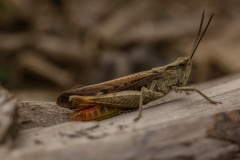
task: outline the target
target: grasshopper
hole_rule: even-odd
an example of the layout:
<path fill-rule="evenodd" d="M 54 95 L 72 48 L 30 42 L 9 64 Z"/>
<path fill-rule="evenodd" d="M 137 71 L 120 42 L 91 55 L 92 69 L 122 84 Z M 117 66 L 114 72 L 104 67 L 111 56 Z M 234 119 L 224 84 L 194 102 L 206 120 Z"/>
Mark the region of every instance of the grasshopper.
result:
<path fill-rule="evenodd" d="M 161 67 L 153 68 L 150 70 L 140 72 L 97 84 L 85 86 L 77 86 L 60 94 L 57 99 L 57 104 L 62 107 L 70 108 L 75 110 L 72 114 L 71 119 L 74 120 L 88 121 L 93 120 L 103 120 L 122 113 L 139 109 L 138 116 L 134 119 L 136 120 L 140 119 L 142 112 L 142 106 L 152 101 L 160 98 L 168 94 L 172 90 L 177 91 L 194 91 L 198 93 L 212 104 L 218 104 L 222 102 L 214 101 L 197 89 L 193 87 L 189 87 L 185 86 L 189 78 L 192 66 L 192 59 L 214 15 L 214 12 L 211 16 L 202 32 L 205 11 L 203 11 L 197 36 L 193 46 L 189 57 L 181 57 L 169 64 Z"/>

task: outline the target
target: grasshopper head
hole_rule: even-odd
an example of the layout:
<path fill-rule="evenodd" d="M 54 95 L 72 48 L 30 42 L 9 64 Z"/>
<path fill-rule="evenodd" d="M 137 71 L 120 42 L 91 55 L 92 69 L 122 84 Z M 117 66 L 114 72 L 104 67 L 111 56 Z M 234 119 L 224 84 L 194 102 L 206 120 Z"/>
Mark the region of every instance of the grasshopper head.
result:
<path fill-rule="evenodd" d="M 177 59 L 175 63 L 176 64 L 177 76 L 176 78 L 178 82 L 179 87 L 180 86 L 185 86 L 187 82 L 190 75 L 192 66 L 192 62 L 190 58 L 188 57 L 181 57 Z"/>
<path fill-rule="evenodd" d="M 205 12 L 206 11 L 203 11 L 201 20 L 198 32 L 196 39 L 192 48 L 191 55 L 188 57 L 182 57 L 178 58 L 176 62 L 175 62 L 177 67 L 178 75 L 179 76 L 178 79 L 179 85 L 182 86 L 186 85 L 187 82 L 190 75 L 192 66 L 192 62 L 191 61 L 203 37 L 207 30 L 208 26 L 209 26 L 212 19 L 214 15 L 214 14 L 211 15 L 207 23 L 205 28 L 204 28 L 202 33 L 201 30 L 202 32 L 202 28 Z"/>

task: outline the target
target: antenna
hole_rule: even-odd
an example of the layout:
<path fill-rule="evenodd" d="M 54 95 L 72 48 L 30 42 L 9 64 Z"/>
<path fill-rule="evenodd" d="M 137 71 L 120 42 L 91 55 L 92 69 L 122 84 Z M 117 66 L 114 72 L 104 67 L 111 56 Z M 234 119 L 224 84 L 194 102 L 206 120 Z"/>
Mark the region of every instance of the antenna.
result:
<path fill-rule="evenodd" d="M 201 33 L 204 19 L 205 14 L 205 10 L 204 9 L 202 15 L 199 28 L 197 36 L 191 51 L 191 54 L 190 59 L 192 59 L 194 54 L 195 54 L 196 50 L 198 47 L 201 41 L 209 26 L 214 15 L 214 13 L 212 13 L 208 21 L 206 26 L 203 31 L 201 35 Z"/>

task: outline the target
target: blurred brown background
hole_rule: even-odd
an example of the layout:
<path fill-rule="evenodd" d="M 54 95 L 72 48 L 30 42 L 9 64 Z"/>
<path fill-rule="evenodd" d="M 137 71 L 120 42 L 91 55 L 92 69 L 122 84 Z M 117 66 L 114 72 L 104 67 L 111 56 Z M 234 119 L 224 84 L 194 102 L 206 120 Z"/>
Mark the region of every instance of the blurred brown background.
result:
<path fill-rule="evenodd" d="M 146 70 L 169 63 L 181 56 L 189 56 L 200 22 L 201 12 L 206 9 L 206 20 L 212 12 L 216 14 L 208 30 L 193 59 L 193 69 L 189 83 L 197 83 L 239 72 L 240 68 L 239 60 L 240 56 L 240 26 L 239 11 L 240 1 L 235 0 L 225 1 L 210 0 L 209 1 L 185 0 L 180 1 L 158 0 L 120 0 L 116 1 L 108 0 L 0 0 L 0 81 L 3 86 L 15 93 L 18 98 L 25 100 L 37 100 L 54 101 L 59 92 L 77 85 L 86 85 L 101 82 L 140 71 Z"/>

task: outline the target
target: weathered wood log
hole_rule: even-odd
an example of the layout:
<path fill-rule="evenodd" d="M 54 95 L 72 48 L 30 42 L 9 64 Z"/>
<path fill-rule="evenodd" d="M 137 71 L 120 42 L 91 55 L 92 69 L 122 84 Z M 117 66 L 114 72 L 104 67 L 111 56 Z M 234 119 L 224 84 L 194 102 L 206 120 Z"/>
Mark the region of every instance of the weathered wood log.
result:
<path fill-rule="evenodd" d="M 55 125 L 49 122 L 48 127 L 40 127 L 44 121 L 38 123 L 39 127 L 34 129 L 26 129 L 21 131 L 15 143 L 15 149 L 8 153 L 7 159 L 29 160 L 33 159 L 37 160 L 44 159 L 49 160 L 55 159 L 59 160 L 68 159 L 103 159 L 108 160 L 117 159 L 161 159 L 165 160 L 192 159 L 200 160 L 219 159 L 235 159 L 239 158 L 240 130 L 240 79 L 236 77 L 232 80 L 228 77 L 215 83 L 207 83 L 204 88 L 209 88 L 202 91 L 213 99 L 221 102 L 224 104 L 215 105 L 211 104 L 196 93 L 186 96 L 183 94 L 178 94 L 182 97 L 173 97 L 160 104 L 161 99 L 154 102 L 146 106 L 143 112 L 143 117 L 137 122 L 132 122 L 138 112 L 128 113 L 99 122 L 67 122 L 63 123 L 59 120 L 59 124 Z M 39 102 L 37 107 L 44 108 L 50 111 L 46 119 L 55 119 L 52 117 L 61 116 L 63 114 L 54 114 L 50 117 L 54 110 L 49 108 L 55 108 L 57 113 L 56 103 L 46 103 L 42 106 Z M 35 101 L 30 104 L 34 106 Z M 42 115 L 47 114 L 42 111 Z M 64 121 L 68 121 L 67 117 Z"/>

